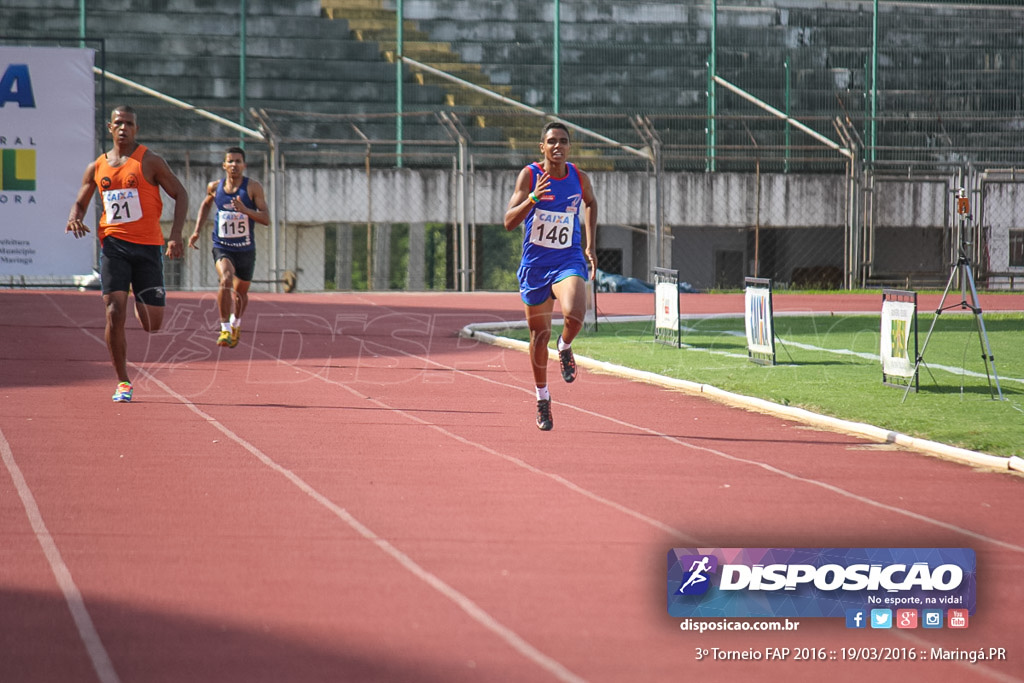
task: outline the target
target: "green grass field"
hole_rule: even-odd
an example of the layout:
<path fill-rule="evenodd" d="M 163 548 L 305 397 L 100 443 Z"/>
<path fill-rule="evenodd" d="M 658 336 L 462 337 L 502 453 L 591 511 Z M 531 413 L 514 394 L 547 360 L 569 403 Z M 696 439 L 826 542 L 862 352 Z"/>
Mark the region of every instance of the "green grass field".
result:
<path fill-rule="evenodd" d="M 925 351 L 920 374 L 920 391 L 904 397 L 904 390 L 883 385 L 879 356 L 880 320 L 878 316 L 839 315 L 794 317 L 776 314 L 776 366 L 759 366 L 747 358 L 743 319 L 714 317 L 683 320 L 682 349 L 653 342 L 652 322 L 600 324 L 597 332 L 581 334 L 573 344 L 577 354 L 670 377 L 708 384 L 725 390 L 852 421 L 867 423 L 910 435 L 991 454 L 1024 456 L 1024 314 L 983 314 L 1004 401 L 994 400 L 995 386 L 987 381 L 976 319 L 971 314 L 945 313 L 940 317 Z M 934 315 L 921 313 L 918 324 L 919 345 L 923 345 Z M 526 340 L 525 330 L 508 330 L 500 335 Z"/>

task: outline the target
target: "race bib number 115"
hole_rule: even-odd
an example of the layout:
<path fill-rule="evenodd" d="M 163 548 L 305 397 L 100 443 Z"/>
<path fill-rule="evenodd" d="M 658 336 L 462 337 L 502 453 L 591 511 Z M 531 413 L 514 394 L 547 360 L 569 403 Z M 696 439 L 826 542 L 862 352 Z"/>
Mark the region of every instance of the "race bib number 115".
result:
<path fill-rule="evenodd" d="M 249 236 L 249 221 L 247 216 L 241 212 L 225 211 L 218 211 L 218 235 L 221 239 L 226 238 L 235 239 Z"/>

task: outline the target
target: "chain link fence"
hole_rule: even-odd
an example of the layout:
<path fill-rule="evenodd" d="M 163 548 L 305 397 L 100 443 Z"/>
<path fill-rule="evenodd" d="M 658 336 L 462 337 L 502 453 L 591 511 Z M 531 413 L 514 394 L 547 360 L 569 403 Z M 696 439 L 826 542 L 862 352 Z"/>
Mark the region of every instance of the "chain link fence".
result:
<path fill-rule="evenodd" d="M 707 160 L 698 152 L 651 150 L 657 129 L 639 129 L 621 144 L 651 152 L 644 159 L 574 132 L 573 158 L 591 177 L 600 206 L 597 251 L 602 272 L 649 281 L 652 267 L 678 268 L 681 280 L 700 290 L 741 288 L 744 276 L 769 277 L 781 288 L 834 289 L 891 285 L 941 287 L 956 261 L 961 218 L 954 211 L 954 191 L 963 186 L 972 197 L 969 248 L 981 288 L 1003 289 L 1024 287 L 1021 243 L 1024 226 L 1024 176 L 1015 171 L 933 168 L 866 170 L 860 163 L 839 157 L 788 156 L 789 163 L 840 166 L 844 172 L 785 172 L 786 158 L 760 164 L 765 148 L 752 143 L 736 153 L 754 161 L 754 172 L 672 170 Z M 522 232 L 503 230 L 503 216 L 519 168 L 535 159 L 543 118 L 508 112 L 501 115 L 524 130 L 535 130 L 535 140 L 497 143 L 475 138 L 472 121 L 495 114 L 491 111 L 468 115 L 425 113 L 415 115 L 445 135 L 423 140 L 369 138 L 362 123 L 349 116 L 316 117 L 328 130 L 349 131 L 345 136 L 246 142 L 250 175 L 264 184 L 275 224 L 257 234 L 258 259 L 255 289 L 280 290 L 285 272 L 295 273 L 302 291 L 359 290 L 515 290 Z M 148 140 L 181 174 L 193 198 L 193 216 L 207 182 L 221 178 L 222 147 L 239 142 L 231 137 L 213 143 L 208 151 L 193 151 L 170 136 Z M 183 263 L 169 264 L 169 284 L 191 289 L 215 288 L 217 281 L 207 244 Z M 266 130 L 287 127 L 308 114 L 262 111 Z M 395 116 L 374 115 L 378 132 L 395 125 Z"/>
<path fill-rule="evenodd" d="M 973 206 L 968 246 L 981 288 L 1024 288 L 1024 198 L 1019 190 L 1023 100 L 1019 85 L 1024 65 L 1019 1 L 780 3 L 752 0 L 725 6 L 667 0 L 483 4 L 467 0 L 403 3 L 408 30 L 400 50 L 395 33 L 397 3 L 336 0 L 291 5 L 252 0 L 244 17 L 233 7 L 213 7 L 218 40 L 202 53 L 195 52 L 195 8 L 136 17 L 113 7 L 39 7 L 27 0 L 0 0 L 7 43 L 100 41 L 96 65 L 128 75 L 259 133 L 247 135 L 97 76 L 97 127 L 102 138 L 109 106 L 125 101 L 140 110 L 140 139 L 166 157 L 191 192 L 193 219 L 207 182 L 220 178 L 223 148 L 243 143 L 251 175 L 265 184 L 273 226 L 257 232 L 257 289 L 281 289 L 286 274 L 295 274 L 301 290 L 514 290 L 522 232 L 504 232 L 501 219 L 518 170 L 535 158 L 544 115 L 495 105 L 495 98 L 415 65 L 411 57 L 501 96 L 573 122 L 573 159 L 592 176 L 600 207 L 598 254 L 602 271 L 648 281 L 653 267 L 672 267 L 695 289 L 738 288 L 746 276 L 771 277 L 778 287 L 942 286 L 957 257 L 962 231 L 952 200 L 955 189 L 966 188 Z M 168 285 L 199 290 L 217 286 L 207 242 L 187 260 L 168 264 Z M 132 39 L 158 41 L 163 58 L 144 62 L 116 28 L 129 27 Z M 847 156 L 797 127 L 797 123 L 850 152 Z"/>
<path fill-rule="evenodd" d="M 979 176 L 980 200 L 977 264 L 978 277 L 985 288 L 993 290 L 1024 290 L 1024 174 L 1010 170 L 993 170 Z"/>
<path fill-rule="evenodd" d="M 750 160 L 752 170 L 706 172 L 704 150 L 659 146 L 660 123 L 650 119 L 619 143 L 644 153 L 642 157 L 574 131 L 572 159 L 591 176 L 599 204 L 598 257 L 602 272 L 650 282 L 653 267 L 678 269 L 680 280 L 699 290 L 741 288 L 745 276 L 772 278 L 777 288 L 832 289 L 890 286 L 942 288 L 958 255 L 961 221 L 954 210 L 954 192 L 963 186 L 973 205 L 967 246 L 980 289 L 1024 289 L 1024 173 L 1014 169 L 980 169 L 908 162 L 905 168 L 871 168 L 835 153 L 801 156 L 755 142 L 735 149 L 731 160 Z M 477 132 L 499 117 L 491 109 L 474 112 L 418 112 L 419 130 L 435 130 L 429 139 L 370 137 L 394 130 L 396 115 L 317 117 L 317 132 L 339 132 L 331 137 L 244 139 L 250 176 L 264 185 L 273 224 L 256 232 L 257 260 L 253 291 L 283 291 L 287 274 L 295 275 L 299 291 L 370 290 L 515 291 L 523 232 L 503 230 L 503 216 L 520 167 L 537 159 L 542 117 L 507 111 L 500 114 L 505 124 L 533 134 L 495 142 Z M 190 234 L 207 184 L 222 177 L 223 149 L 240 143 L 239 136 L 210 122 L 207 136 L 185 128 L 179 112 L 166 105 L 139 104 L 140 140 L 165 157 L 190 191 L 191 204 L 184 235 Z M 212 291 L 218 282 L 210 251 L 208 222 L 198 250 L 188 250 L 187 259 L 166 262 L 168 287 Z M 290 129 L 309 114 L 263 110 L 264 130 Z M 171 208 L 168 202 L 163 219 L 168 230 Z"/>

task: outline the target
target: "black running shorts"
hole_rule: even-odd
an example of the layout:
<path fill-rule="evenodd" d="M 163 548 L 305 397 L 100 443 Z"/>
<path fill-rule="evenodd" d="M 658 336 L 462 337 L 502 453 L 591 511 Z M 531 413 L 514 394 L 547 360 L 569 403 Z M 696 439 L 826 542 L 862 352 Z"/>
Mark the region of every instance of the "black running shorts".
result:
<path fill-rule="evenodd" d="M 230 260 L 234 267 L 236 277 L 240 280 L 251 282 L 253 278 L 255 267 L 255 249 L 240 251 L 228 250 L 214 246 L 212 250 L 213 258 L 215 263 L 224 258 Z"/>
<path fill-rule="evenodd" d="M 145 245 L 132 243 L 107 235 L 102 242 L 101 253 L 101 286 L 103 294 L 132 291 L 137 301 L 152 306 L 165 306 L 165 301 L 162 255 L 163 247 L 159 245 Z"/>

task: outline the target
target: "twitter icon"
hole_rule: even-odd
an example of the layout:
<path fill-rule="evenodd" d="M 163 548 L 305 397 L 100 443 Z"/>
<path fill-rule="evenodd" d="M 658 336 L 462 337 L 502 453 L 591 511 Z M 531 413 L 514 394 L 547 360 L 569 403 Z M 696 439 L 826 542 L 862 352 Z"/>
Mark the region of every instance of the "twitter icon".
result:
<path fill-rule="evenodd" d="M 877 629 L 892 629 L 892 611 L 889 609 L 872 609 L 870 614 L 871 618 L 871 627 Z"/>

